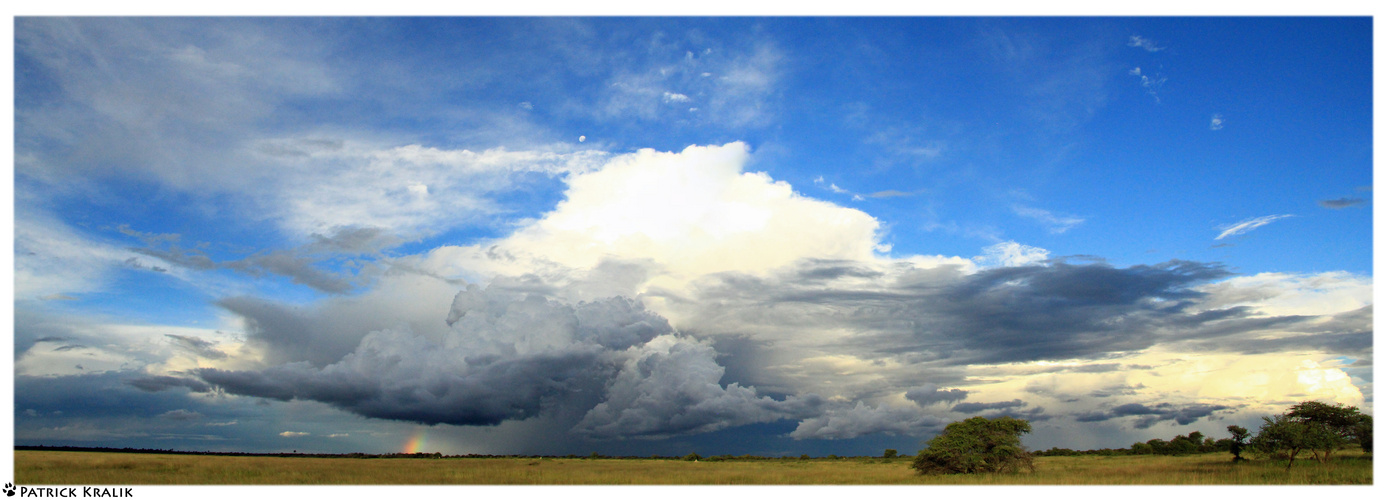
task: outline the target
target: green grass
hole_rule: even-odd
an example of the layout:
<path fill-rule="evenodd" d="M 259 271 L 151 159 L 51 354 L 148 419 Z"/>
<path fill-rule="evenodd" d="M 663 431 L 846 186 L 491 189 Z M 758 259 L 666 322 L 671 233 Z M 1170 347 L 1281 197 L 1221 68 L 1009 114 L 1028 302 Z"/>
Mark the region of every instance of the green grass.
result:
<path fill-rule="evenodd" d="M 15 451 L 15 484 L 29 484 L 534 484 L 759 484 L 778 485 L 861 484 L 1021 484 L 1044 485 L 1087 484 L 1123 485 L 1184 484 L 1372 484 L 1372 456 L 1358 452 L 1343 452 L 1327 465 L 1300 459 L 1288 473 L 1280 462 L 1258 460 L 1239 464 L 1230 463 L 1228 453 L 1215 453 L 1181 457 L 1159 456 L 1107 456 L 1037 457 L 1035 473 L 922 476 L 909 468 L 912 457 L 892 459 L 872 458 L 695 462 L 639 459 L 493 458 L 399 459 L 367 458 L 247 457 L 47 451 Z"/>

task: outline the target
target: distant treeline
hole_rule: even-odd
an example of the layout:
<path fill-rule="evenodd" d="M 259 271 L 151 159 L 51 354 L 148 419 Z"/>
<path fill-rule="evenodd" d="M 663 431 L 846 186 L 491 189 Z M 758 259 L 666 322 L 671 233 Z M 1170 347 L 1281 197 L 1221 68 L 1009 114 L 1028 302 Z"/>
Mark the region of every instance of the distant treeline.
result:
<path fill-rule="evenodd" d="M 1217 440 L 1204 436 L 1201 432 L 1197 431 L 1184 436 L 1179 434 L 1167 442 L 1161 439 L 1153 439 L 1146 442 L 1137 442 L 1128 448 L 1103 449 L 1085 450 L 1080 451 L 1063 448 L 1054 447 L 1048 450 L 1032 452 L 1034 456 L 1067 456 L 1090 455 L 1112 456 L 1119 455 L 1184 455 L 1225 451 L 1229 450 L 1232 439 L 1226 438 Z"/>

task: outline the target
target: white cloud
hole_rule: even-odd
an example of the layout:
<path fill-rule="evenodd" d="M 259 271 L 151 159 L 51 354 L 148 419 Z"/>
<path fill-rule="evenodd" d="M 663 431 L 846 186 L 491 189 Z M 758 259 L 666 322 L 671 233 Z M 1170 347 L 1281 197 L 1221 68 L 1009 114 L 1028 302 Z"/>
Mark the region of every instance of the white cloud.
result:
<path fill-rule="evenodd" d="M 1159 75 L 1151 78 L 1145 74 L 1140 77 L 1140 84 L 1150 96 L 1154 98 L 1156 102 L 1161 102 L 1158 93 L 1167 80 L 1167 78 Z"/>
<path fill-rule="evenodd" d="M 1292 214 L 1283 214 L 1281 215 L 1272 215 L 1248 219 L 1237 223 L 1218 227 L 1222 232 L 1214 239 L 1219 240 L 1229 236 L 1243 234 L 1282 218 L 1292 217 Z"/>
<path fill-rule="evenodd" d="M 284 437 L 301 437 L 311 435 L 307 432 L 289 431 L 285 431 L 280 433 L 279 432 L 279 436 Z"/>
<path fill-rule="evenodd" d="M 534 172 L 557 176 L 590 170 L 608 155 L 598 151 L 565 151 L 560 145 L 556 151 L 511 151 L 501 148 L 480 151 L 440 149 L 416 145 L 381 147 L 355 142 L 297 139 L 260 142 L 256 148 L 262 161 L 287 167 L 279 170 L 273 178 L 264 178 L 265 188 L 248 193 L 292 235 L 305 236 L 316 233 L 327 233 L 343 227 L 385 227 L 403 236 L 419 236 L 423 232 L 444 230 L 463 225 L 500 210 L 489 200 L 491 194 L 516 189 L 517 175 Z"/>
<path fill-rule="evenodd" d="M 985 248 L 982 255 L 972 258 L 983 267 L 995 267 L 999 266 L 1012 267 L 1034 265 L 1045 262 L 1049 257 L 1049 252 L 1044 249 L 1020 244 L 1014 241 L 1004 241 Z"/>
<path fill-rule="evenodd" d="M 800 196 L 788 185 L 760 172 L 742 172 L 750 153 L 741 142 L 721 146 L 692 146 L 679 153 L 662 153 L 650 150 L 615 157 L 599 170 L 569 176 L 565 199 L 551 212 L 507 238 L 467 247 L 443 247 L 432 252 L 422 265 L 438 267 L 445 276 L 466 269 L 518 275 L 557 264 L 572 269 L 592 269 L 606 259 L 646 260 L 656 265 L 664 277 L 656 283 L 670 287 L 704 275 L 722 271 L 763 272 L 806 258 L 872 259 L 880 223 L 863 212 Z"/>
<path fill-rule="evenodd" d="M 151 176 L 179 188 L 199 187 L 212 183 L 236 184 L 246 177 L 257 178 L 263 166 L 242 161 L 227 152 L 254 135 L 253 124 L 273 114 L 280 103 L 294 97 L 333 95 L 340 86 L 322 62 L 313 58 L 319 42 L 308 36 L 297 39 L 270 36 L 258 24 L 229 19 L 212 22 L 170 19 L 27 18 L 16 26 L 16 50 L 35 62 L 57 86 L 52 90 L 60 96 L 56 106 L 16 108 L 17 144 L 45 143 L 45 151 L 35 151 L 36 160 L 17 173 L 46 182 L 53 189 L 65 189 L 73 178 L 116 173 Z M 231 28 L 238 36 L 218 36 Z"/>
<path fill-rule="evenodd" d="M 663 97 L 664 102 L 668 103 L 685 102 L 691 101 L 689 97 L 683 94 L 678 93 L 664 92 Z"/>
<path fill-rule="evenodd" d="M 65 314 L 60 317 L 26 308 L 16 309 L 16 356 L 14 367 L 16 375 L 47 377 L 111 371 L 131 371 L 160 374 L 200 367 L 236 367 L 253 366 L 255 362 L 240 355 L 240 344 L 216 328 L 206 328 L 114 322 L 104 318 Z M 190 341 L 217 345 L 216 351 L 233 355 L 213 358 L 193 356 L 170 338 L 182 338 Z M 36 335 L 43 335 L 45 339 L 36 339 Z"/>
<path fill-rule="evenodd" d="M 1223 128 L 1224 124 L 1224 120 L 1222 115 L 1218 113 L 1212 115 L 1209 124 L 1209 128 L 1212 130 L 1219 130 Z"/>
<path fill-rule="evenodd" d="M 1319 315 L 1331 312 L 1342 312 L 1353 311 L 1373 304 L 1373 280 L 1369 277 L 1356 276 L 1345 272 L 1327 272 L 1315 274 L 1261 273 L 1249 276 L 1239 276 L 1199 288 L 1208 295 L 1204 302 L 1212 309 L 1246 306 L 1257 308 L 1260 314 L 1270 316 Z"/>
<path fill-rule="evenodd" d="M 82 235 L 55 218 L 41 212 L 18 210 L 16 216 L 14 230 L 14 291 L 16 299 L 61 298 L 68 294 L 98 291 L 107 286 L 115 270 L 128 260 L 139 255 L 118 246 L 96 241 Z"/>

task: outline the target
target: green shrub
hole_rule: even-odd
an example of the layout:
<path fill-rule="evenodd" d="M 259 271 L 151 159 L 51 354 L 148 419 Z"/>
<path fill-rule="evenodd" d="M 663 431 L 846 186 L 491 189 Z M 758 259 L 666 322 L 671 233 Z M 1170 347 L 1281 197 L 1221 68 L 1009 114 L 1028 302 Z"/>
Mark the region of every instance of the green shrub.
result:
<path fill-rule="evenodd" d="M 919 452 L 911 467 L 923 474 L 943 474 L 1016 472 L 1022 469 L 1033 470 L 1032 456 L 1021 446 L 1020 435 L 1031 431 L 1030 423 L 1024 420 L 1004 416 L 993 419 L 975 417 L 962 421 L 949 424 L 942 433 L 931 440 L 926 448 Z"/>

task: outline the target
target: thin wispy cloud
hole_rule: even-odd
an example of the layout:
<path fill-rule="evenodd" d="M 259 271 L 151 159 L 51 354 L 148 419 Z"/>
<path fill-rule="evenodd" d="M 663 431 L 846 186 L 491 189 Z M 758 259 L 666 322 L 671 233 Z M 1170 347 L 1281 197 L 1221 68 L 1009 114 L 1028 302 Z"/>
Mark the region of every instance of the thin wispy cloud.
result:
<path fill-rule="evenodd" d="M 1063 233 L 1085 222 L 1083 218 L 1071 215 L 1057 214 L 1047 210 L 1015 204 L 1012 208 L 1015 214 L 1027 218 L 1037 221 L 1046 226 L 1051 233 L 1058 234 Z"/>
<path fill-rule="evenodd" d="M 872 193 L 867 195 L 872 198 L 881 198 L 904 197 L 914 195 L 912 193 L 889 189 Z"/>
<path fill-rule="evenodd" d="M 1325 208 L 1334 209 L 1343 209 L 1364 204 L 1367 200 L 1360 198 L 1354 198 L 1345 197 L 1336 199 L 1318 201 L 1319 205 Z"/>
<path fill-rule="evenodd" d="M 1165 49 L 1165 47 L 1158 47 L 1153 41 L 1137 35 L 1131 35 L 1127 46 L 1140 48 L 1149 52 L 1157 52 Z"/>
<path fill-rule="evenodd" d="M 1210 120 L 1209 125 L 1210 130 L 1221 130 L 1224 126 L 1224 119 L 1221 114 L 1217 113 L 1218 114 L 1213 114 Z"/>
<path fill-rule="evenodd" d="M 1160 90 L 1168 79 L 1160 74 L 1152 76 L 1142 74 L 1141 69 L 1136 67 L 1128 73 L 1138 77 L 1140 86 L 1144 89 L 1147 94 L 1154 98 L 1156 102 L 1162 102 L 1158 94 Z"/>
<path fill-rule="evenodd" d="M 852 194 L 852 192 L 846 189 L 840 187 L 835 183 L 826 181 L 823 176 L 818 176 L 813 182 L 813 183 L 838 194 Z"/>
<path fill-rule="evenodd" d="M 1228 237 L 1246 233 L 1280 219 L 1294 216 L 1291 214 L 1283 214 L 1281 215 L 1271 215 L 1249 219 L 1233 224 L 1216 227 L 1222 231 L 1215 239 L 1218 240 Z"/>

